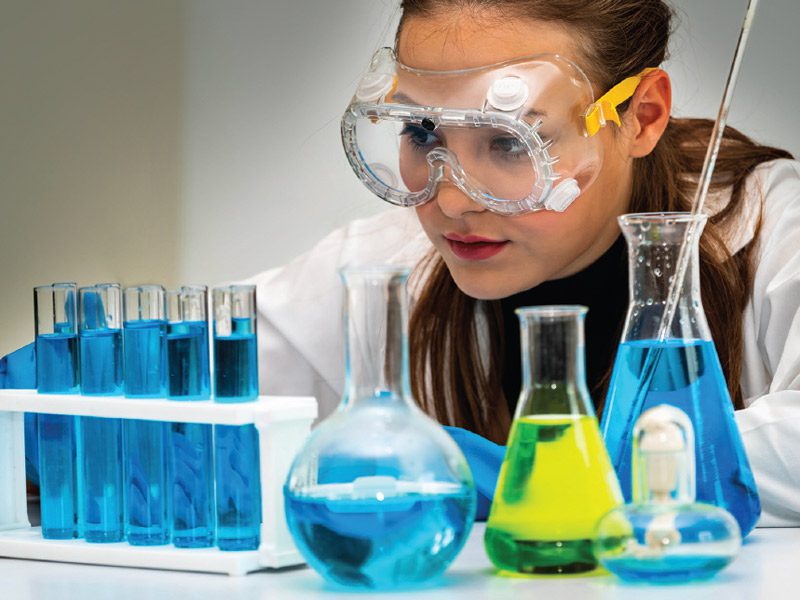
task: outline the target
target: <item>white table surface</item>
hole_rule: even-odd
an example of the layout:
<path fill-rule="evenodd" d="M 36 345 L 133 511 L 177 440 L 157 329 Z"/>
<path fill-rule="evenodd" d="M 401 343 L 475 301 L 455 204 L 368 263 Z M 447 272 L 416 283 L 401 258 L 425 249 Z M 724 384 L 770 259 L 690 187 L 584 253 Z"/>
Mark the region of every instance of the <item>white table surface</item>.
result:
<path fill-rule="evenodd" d="M 433 598 L 465 600 L 484 598 L 544 599 L 551 600 L 634 599 L 723 600 L 800 599 L 800 529 L 757 529 L 748 538 L 739 555 L 733 563 L 710 581 L 693 584 L 658 586 L 624 584 L 609 575 L 573 577 L 506 578 L 495 574 L 484 552 L 482 541 L 484 524 L 476 524 L 463 551 L 434 587 L 381 595 L 392 600 Z M 270 600 L 320 598 L 363 598 L 379 595 L 372 591 L 353 591 L 330 586 L 308 567 L 261 572 L 241 577 L 31 561 L 0 558 L 0 600 L 76 600 L 251 599 Z"/>

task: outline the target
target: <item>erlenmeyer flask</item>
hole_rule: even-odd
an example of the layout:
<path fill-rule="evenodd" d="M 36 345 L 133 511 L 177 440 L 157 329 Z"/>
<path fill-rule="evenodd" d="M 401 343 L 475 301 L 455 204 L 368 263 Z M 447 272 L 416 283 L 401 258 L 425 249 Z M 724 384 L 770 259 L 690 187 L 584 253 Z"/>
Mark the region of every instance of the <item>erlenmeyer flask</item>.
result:
<path fill-rule="evenodd" d="M 622 494 L 602 441 L 585 380 L 583 321 L 587 308 L 580 306 L 542 306 L 516 310 L 521 326 L 523 384 L 509 438 L 508 449 L 500 473 L 485 535 L 485 550 L 496 567 L 507 571 L 548 574 L 584 572 L 597 567 L 592 548 L 595 525 L 604 514 L 622 502 Z"/>
<path fill-rule="evenodd" d="M 697 500 L 725 508 L 735 517 L 744 536 L 754 527 L 760 513 L 760 503 L 755 483 L 734 417 L 732 403 L 701 303 L 699 277 L 699 238 L 707 216 L 684 213 L 623 214 L 618 220 L 628 243 L 631 298 L 626 321 L 616 359 L 601 426 L 606 445 L 628 502 L 630 502 L 632 441 L 634 424 L 643 411 L 659 404 L 667 404 L 680 408 L 689 415 L 696 435 Z M 666 340 L 658 342 L 658 332 L 685 232 L 693 221 L 695 230 L 691 252 L 678 306 Z"/>
<path fill-rule="evenodd" d="M 307 562 L 325 578 L 341 584 L 383 589 L 420 583 L 441 573 L 454 559 L 468 536 L 474 517 L 476 498 L 471 474 L 462 453 L 447 433 L 417 408 L 411 396 L 408 370 L 406 269 L 387 267 L 346 269 L 341 274 L 346 287 L 346 388 L 340 408 L 314 430 L 292 465 L 284 490 L 286 520 L 297 546 Z"/>

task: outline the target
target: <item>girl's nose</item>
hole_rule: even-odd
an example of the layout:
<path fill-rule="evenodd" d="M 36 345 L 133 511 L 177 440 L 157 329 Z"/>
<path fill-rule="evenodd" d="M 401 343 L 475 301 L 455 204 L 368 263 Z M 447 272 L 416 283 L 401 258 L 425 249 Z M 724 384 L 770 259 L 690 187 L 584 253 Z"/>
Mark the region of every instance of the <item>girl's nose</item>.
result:
<path fill-rule="evenodd" d="M 435 200 L 443 214 L 450 218 L 455 219 L 461 218 L 468 213 L 480 213 L 486 211 L 487 209 L 473 200 L 456 186 L 449 182 L 441 182 Z"/>

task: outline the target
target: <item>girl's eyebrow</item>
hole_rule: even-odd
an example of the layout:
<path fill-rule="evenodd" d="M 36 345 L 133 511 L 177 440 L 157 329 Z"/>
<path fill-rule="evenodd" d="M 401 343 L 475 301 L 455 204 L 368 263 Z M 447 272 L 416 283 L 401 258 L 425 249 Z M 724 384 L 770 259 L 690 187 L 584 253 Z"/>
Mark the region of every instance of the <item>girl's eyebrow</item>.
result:
<path fill-rule="evenodd" d="M 418 103 L 413 100 L 405 94 L 401 92 L 396 92 L 390 95 L 391 101 L 418 105 Z"/>

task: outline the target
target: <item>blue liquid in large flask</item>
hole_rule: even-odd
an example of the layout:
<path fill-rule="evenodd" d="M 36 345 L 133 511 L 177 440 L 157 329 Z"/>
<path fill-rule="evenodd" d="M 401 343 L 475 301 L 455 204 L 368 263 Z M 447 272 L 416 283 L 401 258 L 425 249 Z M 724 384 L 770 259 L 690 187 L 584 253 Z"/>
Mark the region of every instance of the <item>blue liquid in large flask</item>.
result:
<path fill-rule="evenodd" d="M 406 330 L 406 270 L 378 267 L 343 271 L 348 301 L 346 324 L 347 356 L 345 393 L 340 409 L 317 427 L 295 459 L 284 488 L 286 518 L 297 547 L 311 567 L 328 580 L 343 585 L 371 588 L 392 588 L 418 585 L 440 575 L 460 552 L 473 523 L 476 499 L 472 478 L 462 453 L 444 430 L 416 408 L 409 390 Z"/>
<path fill-rule="evenodd" d="M 732 404 L 722 369 L 712 341 L 700 299 L 698 256 L 698 241 L 706 216 L 693 217 L 686 213 L 669 213 L 658 215 L 622 215 L 620 223 L 629 245 L 631 302 L 604 410 L 601 429 L 626 500 L 630 502 L 632 441 L 633 426 L 642 412 L 659 404 L 677 406 L 688 414 L 694 427 L 697 441 L 695 452 L 697 500 L 724 508 L 735 517 L 744 536 L 753 529 L 760 514 L 760 503 L 754 479 L 734 417 Z M 686 229 L 694 218 L 696 233 L 679 305 L 666 339 L 659 341 L 658 332 L 672 276 L 676 271 L 679 251 Z"/>

